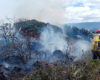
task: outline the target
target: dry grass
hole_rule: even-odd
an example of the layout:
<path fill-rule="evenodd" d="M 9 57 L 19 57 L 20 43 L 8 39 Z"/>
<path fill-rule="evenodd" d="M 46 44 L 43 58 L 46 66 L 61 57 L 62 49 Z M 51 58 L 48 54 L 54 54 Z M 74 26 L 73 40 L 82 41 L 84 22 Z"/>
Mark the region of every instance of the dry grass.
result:
<path fill-rule="evenodd" d="M 33 72 L 29 74 L 24 77 L 24 80 L 100 80 L 100 60 L 91 60 L 86 63 L 83 63 L 79 64 L 81 63 L 74 65 L 68 65 L 62 66 L 62 65 L 57 63 L 57 65 L 55 66 L 47 66 L 44 68 L 39 68 L 38 70 L 34 71 Z"/>

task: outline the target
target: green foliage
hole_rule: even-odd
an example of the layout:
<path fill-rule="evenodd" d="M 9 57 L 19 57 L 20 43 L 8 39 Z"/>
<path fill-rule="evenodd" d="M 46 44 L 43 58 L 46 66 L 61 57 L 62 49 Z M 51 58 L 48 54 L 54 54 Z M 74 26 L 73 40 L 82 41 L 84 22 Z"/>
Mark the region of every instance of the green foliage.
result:
<path fill-rule="evenodd" d="M 69 64 L 65 64 L 64 66 L 60 64 L 57 63 L 55 66 L 47 66 L 44 68 L 40 68 L 36 70 L 31 73 L 30 73 L 24 77 L 24 80 L 100 80 L 100 60 L 90 60 L 90 61 L 83 63 L 85 62 L 78 63 L 75 65 Z"/>
<path fill-rule="evenodd" d="M 100 60 L 90 60 L 88 63 L 88 69 L 94 69 L 98 67 L 100 67 Z"/>
<path fill-rule="evenodd" d="M 59 27 L 52 25 L 48 23 L 45 23 L 34 20 L 29 20 L 25 21 L 21 21 L 17 22 L 14 24 L 17 29 L 19 30 L 21 27 L 21 33 L 22 31 L 23 35 L 28 36 L 32 36 L 39 35 L 43 28 L 48 27 L 46 26 L 50 27 L 54 27 L 52 28 L 56 31 L 60 31 L 61 33 L 61 29 Z"/>

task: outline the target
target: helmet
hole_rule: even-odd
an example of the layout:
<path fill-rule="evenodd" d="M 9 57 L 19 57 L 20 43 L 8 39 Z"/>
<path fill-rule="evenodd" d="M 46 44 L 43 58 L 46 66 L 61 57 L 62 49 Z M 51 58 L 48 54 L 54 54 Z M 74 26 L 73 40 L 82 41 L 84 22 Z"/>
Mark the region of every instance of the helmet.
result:
<path fill-rule="evenodd" d="M 99 29 L 95 31 L 97 32 L 95 33 L 100 33 L 100 29 Z"/>

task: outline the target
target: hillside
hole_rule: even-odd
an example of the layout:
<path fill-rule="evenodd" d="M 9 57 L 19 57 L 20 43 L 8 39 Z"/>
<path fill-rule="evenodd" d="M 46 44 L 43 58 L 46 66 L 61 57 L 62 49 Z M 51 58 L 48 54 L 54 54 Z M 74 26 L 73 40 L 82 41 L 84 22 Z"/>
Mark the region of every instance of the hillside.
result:
<path fill-rule="evenodd" d="M 70 38 L 78 40 L 78 39 L 83 40 L 91 40 L 89 39 L 94 37 L 93 36 L 92 32 L 87 30 L 88 29 L 83 28 L 81 29 L 77 27 L 73 27 L 65 25 L 64 28 L 65 34 L 69 36 Z"/>
<path fill-rule="evenodd" d="M 0 49 L 1 47 L 0 58 L 0 79 L 3 80 L 47 80 L 83 80 L 94 79 L 99 80 L 99 71 L 100 65 L 97 65 L 100 63 L 99 60 L 91 60 L 92 56 L 90 49 L 88 43 L 90 44 L 90 39 L 93 36 L 91 32 L 85 29 L 80 29 L 76 27 L 64 26 L 64 27 L 63 31 L 61 28 L 51 24 L 37 21 L 35 20 L 29 20 L 25 21 L 21 21 L 14 23 L 14 29 L 11 29 L 11 24 L 3 25 L 1 30 L 3 31 L 3 35 L 2 33 L 0 37 L 1 39 L 1 44 Z M 67 38 L 62 35 L 63 34 L 68 37 Z M 69 55 L 73 53 L 75 55 L 71 56 L 73 55 Z M 28 40 L 27 38 L 28 36 Z M 37 39 L 38 37 L 38 41 Z M 78 42 L 79 40 L 79 44 Z M 87 76 L 86 74 L 87 72 Z"/>
<path fill-rule="evenodd" d="M 34 36 L 32 37 L 40 35 L 41 32 L 43 28 L 48 27 L 54 27 L 52 28 L 56 31 L 60 31 L 61 32 L 63 31 L 58 27 L 54 25 L 47 23 L 40 22 L 35 20 L 30 20 L 24 21 L 25 20 L 17 22 L 13 25 L 18 29 L 22 28 L 21 29 L 21 33 L 22 32 L 24 36 Z"/>
<path fill-rule="evenodd" d="M 28 36 L 39 37 L 40 34 L 43 28 L 50 27 L 51 27 L 57 32 L 63 32 L 61 28 L 57 26 L 47 23 L 40 22 L 35 20 L 29 20 L 25 21 L 20 21 L 15 23 L 15 27 L 18 29 L 22 28 L 21 29 L 21 31 L 24 36 Z M 78 39 L 80 38 L 76 37 L 78 36 L 82 37 L 80 39 L 84 40 L 90 40 L 91 37 L 92 39 L 92 33 L 87 30 L 87 28 L 83 28 L 82 26 L 82 30 L 78 25 L 72 27 L 67 25 L 65 25 L 64 28 L 65 34 L 69 36 L 69 37 L 74 39 Z"/>
<path fill-rule="evenodd" d="M 85 22 L 81 23 L 70 23 L 66 25 L 75 26 L 79 28 L 83 28 L 88 30 L 96 32 L 95 31 L 96 29 L 100 29 L 100 22 Z"/>

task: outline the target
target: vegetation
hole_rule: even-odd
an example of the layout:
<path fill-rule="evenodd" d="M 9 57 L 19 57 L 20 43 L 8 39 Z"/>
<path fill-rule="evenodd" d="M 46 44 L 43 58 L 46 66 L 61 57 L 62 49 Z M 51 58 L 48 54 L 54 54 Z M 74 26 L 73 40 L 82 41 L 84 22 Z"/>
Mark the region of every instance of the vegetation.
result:
<path fill-rule="evenodd" d="M 89 60 L 89 61 L 84 63 L 70 64 L 65 64 L 64 66 L 60 65 L 62 64 L 56 63 L 56 65 L 52 66 L 46 66 L 45 68 L 41 68 L 41 67 L 25 76 L 24 79 L 25 80 L 100 80 L 100 60 Z"/>
<path fill-rule="evenodd" d="M 23 38 L 25 37 L 18 35 L 15 31 L 13 34 L 13 30 L 9 29 L 11 28 L 8 29 L 8 26 L 11 27 L 9 23 L 7 27 L 3 26 L 1 30 L 3 31 L 2 37 L 4 41 L 0 42 L 4 45 L 0 47 L 2 48 L 2 49 L 0 53 L 0 58 L 1 62 L 2 60 L 11 62 L 11 66 L 12 66 L 14 62 L 14 65 L 19 65 L 20 67 L 20 68 L 15 66 L 13 71 L 11 68 L 11 72 L 7 74 L 9 74 L 14 72 L 18 76 L 14 76 L 8 77 L 4 79 L 4 78 L 7 75 L 1 75 L 2 73 L 0 72 L 0 80 L 100 80 L 100 60 L 87 60 L 87 62 L 82 61 L 80 62 L 73 62 L 68 61 L 68 63 L 58 62 L 51 63 L 45 62 L 47 63 L 43 62 L 42 64 L 40 63 L 33 63 L 31 73 L 30 71 L 25 73 L 21 68 L 25 68 L 26 63 L 31 59 L 32 54 L 31 52 L 30 41 L 26 39 Z M 17 29 L 25 36 L 33 37 L 35 36 L 39 36 L 42 29 L 43 28 L 48 26 L 53 27 L 54 27 L 54 30 L 57 31 L 62 32 L 62 31 L 59 27 L 46 23 L 39 22 L 35 20 L 31 20 L 27 21 L 21 21 L 17 22 L 14 24 Z M 70 28 L 72 27 L 65 27 L 65 29 L 64 29 L 66 33 L 69 37 L 74 39 L 78 39 L 77 35 L 79 35 L 83 38 L 80 39 L 85 39 L 90 40 L 91 36 L 92 38 L 92 33 L 87 30 L 83 29 L 79 29 L 76 27 Z M 5 67 L 0 66 L 0 71 L 3 68 L 4 72 L 7 71 L 5 70 L 10 71 L 6 69 L 4 69 Z M 36 55 L 33 56 L 36 56 L 34 57 L 39 56 L 40 53 L 42 54 L 42 52 L 39 52 L 37 51 Z M 25 45 L 28 47 L 23 48 L 23 45 Z M 21 77 L 20 73 L 21 75 L 21 69 L 23 74 L 24 73 Z M 20 40 L 19 37 L 22 38 L 24 39 L 22 40 Z M 6 45 L 3 44 L 6 42 Z M 2 76 L 3 78 L 1 78 Z M 35 55 L 35 52 L 34 53 Z"/>
<path fill-rule="evenodd" d="M 15 27 L 18 29 L 22 28 L 21 29 L 21 33 L 25 36 L 28 36 L 39 37 L 40 33 L 41 32 L 43 28 L 48 27 L 53 27 L 56 32 L 58 32 L 56 31 L 62 32 L 62 29 L 59 27 L 54 25 L 48 24 L 50 23 L 45 23 L 34 20 L 27 20 L 25 21 L 20 21 L 15 23 Z M 93 37 L 93 36 L 91 32 L 85 29 L 80 29 L 74 26 L 72 27 L 65 25 L 64 28 L 64 30 L 69 37 L 75 39 L 79 39 L 79 35 L 81 38 L 82 39 L 87 40 L 91 40 L 89 39 Z"/>
<path fill-rule="evenodd" d="M 64 29 L 66 33 L 66 35 L 70 36 L 68 37 L 78 40 L 76 39 L 89 40 L 90 42 L 90 38 L 93 38 L 93 34 L 89 31 L 85 29 L 80 29 L 74 26 L 72 27 L 66 25 L 65 24 Z"/>
<path fill-rule="evenodd" d="M 45 23 L 34 20 L 28 20 L 24 21 L 20 21 L 15 23 L 15 27 L 18 29 L 22 28 L 21 29 L 21 30 L 23 34 L 23 35 L 28 36 L 34 36 L 32 37 L 36 36 L 41 34 L 40 33 L 44 27 L 53 27 L 55 31 L 60 31 L 61 33 L 61 29 L 58 27 L 54 25 L 48 24 L 50 23 Z"/>

